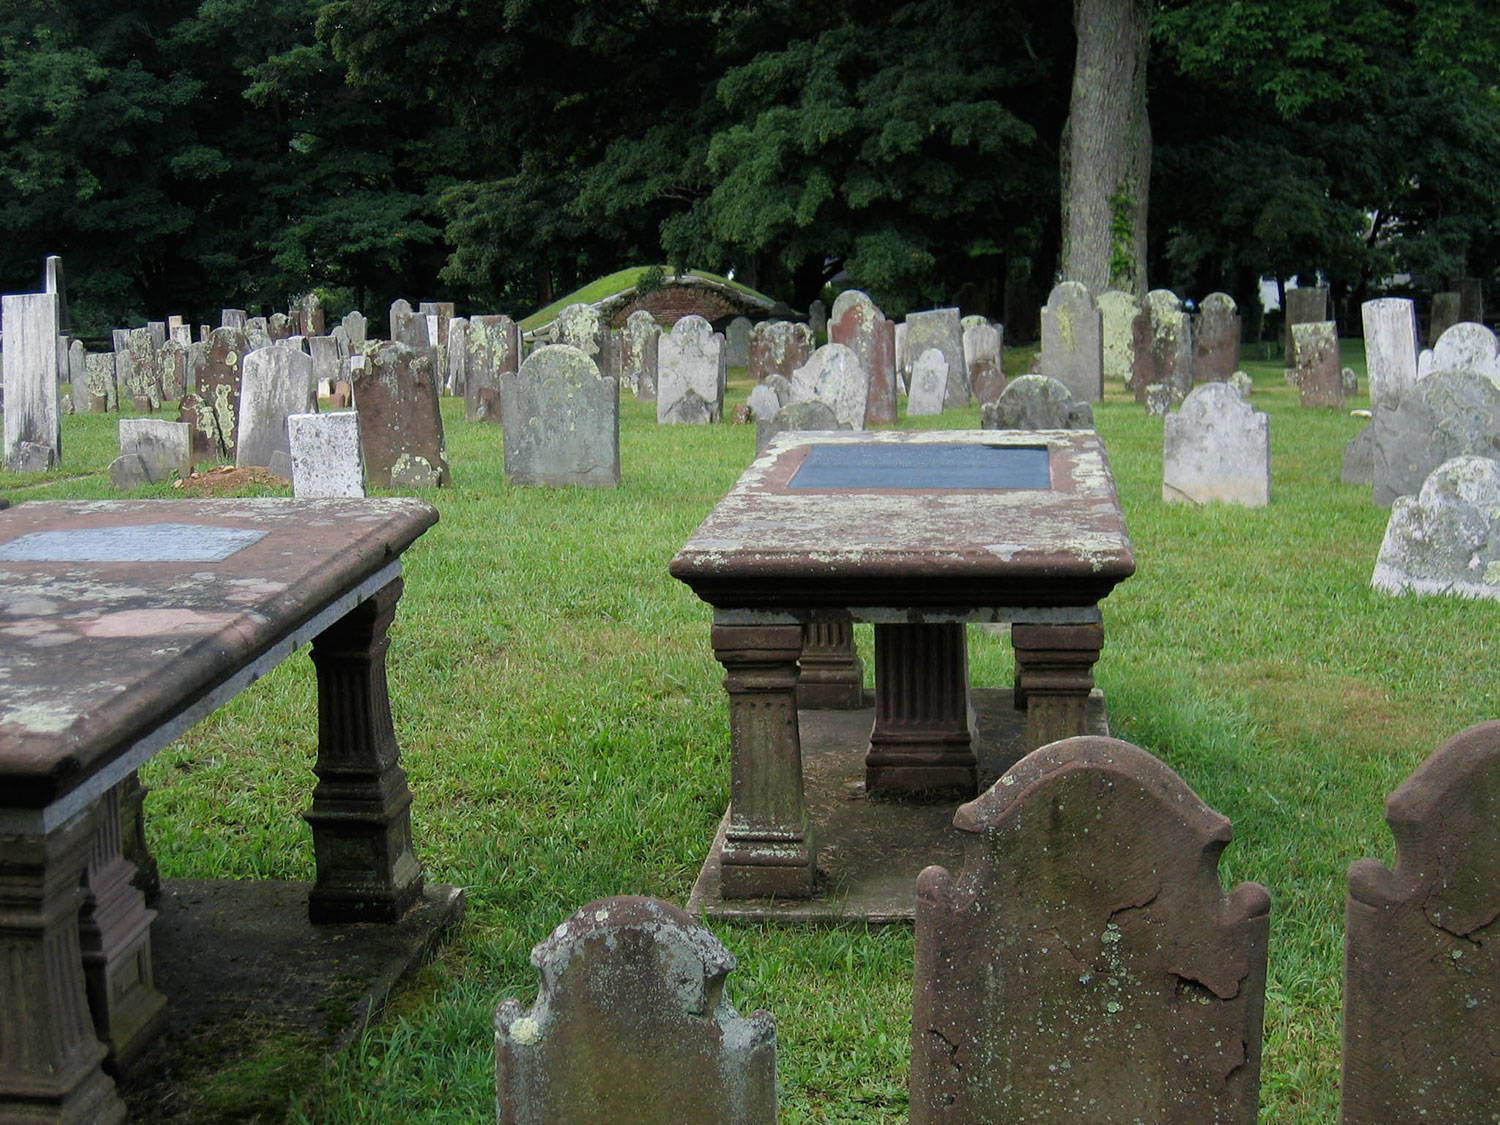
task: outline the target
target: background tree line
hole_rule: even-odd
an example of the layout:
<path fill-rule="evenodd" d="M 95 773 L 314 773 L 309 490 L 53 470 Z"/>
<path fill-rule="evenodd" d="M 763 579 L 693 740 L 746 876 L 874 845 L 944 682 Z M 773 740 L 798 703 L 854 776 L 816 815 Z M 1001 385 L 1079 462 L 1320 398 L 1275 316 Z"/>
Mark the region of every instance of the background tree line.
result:
<path fill-rule="evenodd" d="M 207 321 L 220 306 L 283 307 L 288 297 L 317 287 L 335 307 L 377 312 L 398 294 L 520 314 L 605 271 L 654 261 L 729 272 L 802 308 L 839 272 L 892 312 L 955 301 L 1023 330 L 1060 269 L 1098 284 L 1170 286 L 1190 296 L 1221 288 L 1251 305 L 1260 276 L 1325 275 L 1349 308 L 1387 277 L 1409 273 L 1417 290 L 1442 288 L 1461 275 L 1500 279 L 1500 11 L 1486 0 L 1045 0 L 754 1 L 750 3 L 416 0 L 14 0 L 0 12 L 0 279 L 7 292 L 37 288 L 44 255 L 64 255 L 74 316 L 88 332 L 176 312 Z"/>

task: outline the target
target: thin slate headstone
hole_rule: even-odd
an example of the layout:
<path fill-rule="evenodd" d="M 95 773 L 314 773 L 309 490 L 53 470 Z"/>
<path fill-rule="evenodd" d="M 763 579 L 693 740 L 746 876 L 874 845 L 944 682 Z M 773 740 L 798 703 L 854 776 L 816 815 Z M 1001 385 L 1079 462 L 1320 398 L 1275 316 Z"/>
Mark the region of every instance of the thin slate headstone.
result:
<path fill-rule="evenodd" d="M 592 902 L 575 913 L 532 951 L 531 962 L 541 977 L 537 1002 L 529 1011 L 513 998 L 501 1002 L 495 1014 L 496 1089 L 499 1125 L 774 1125 L 777 1115 L 774 1018 L 762 1010 L 741 1018 L 726 994 L 725 981 L 736 960 L 703 925 L 678 908 L 654 899 L 621 896 Z"/>
<path fill-rule="evenodd" d="M 652 314 L 645 310 L 636 310 L 629 315 L 622 333 L 620 355 L 623 385 L 631 389 L 638 401 L 655 401 L 657 390 L 657 378 L 661 329 Z"/>
<path fill-rule="evenodd" d="M 1092 429 L 1094 423 L 1091 403 L 1077 402 L 1064 384 L 1046 376 L 1032 374 L 1019 377 L 1009 383 L 994 404 L 981 408 L 982 428 L 1011 430 Z"/>
<path fill-rule="evenodd" d="M 936 348 L 947 362 L 947 376 L 945 408 L 960 408 L 968 405 L 971 395 L 964 363 L 960 311 L 956 308 L 940 308 L 910 313 L 906 316 L 908 352 L 919 360 L 927 349 Z"/>
<path fill-rule="evenodd" d="M 1120 380 L 1129 387 L 1132 378 L 1134 346 L 1134 322 L 1141 309 L 1141 302 L 1134 294 L 1115 290 L 1107 290 L 1099 295 L 1096 303 L 1101 315 L 1102 349 L 1102 371 L 1104 378 Z"/>
<path fill-rule="evenodd" d="M 1457 370 L 1437 373 L 1419 381 L 1395 410 L 1379 408 L 1374 415 L 1374 503 L 1388 507 L 1396 497 L 1416 495 L 1431 472 L 1447 460 L 1467 454 L 1500 460 L 1500 388 L 1479 372 Z"/>
<path fill-rule="evenodd" d="M 401 342 L 410 347 L 427 347 L 429 342 L 426 338 L 425 318 L 420 324 L 420 328 L 416 327 L 419 319 L 408 301 L 403 298 L 397 298 L 390 306 L 388 316 L 389 340 L 393 342 Z"/>
<path fill-rule="evenodd" d="M 1393 594 L 1432 594 L 1500 600 L 1500 461 L 1465 454 L 1444 462 L 1426 478 L 1417 496 L 1401 496 L 1394 501 L 1372 579 L 1372 587 Z"/>
<path fill-rule="evenodd" d="M 1381 406 L 1394 408 L 1417 379 L 1417 358 L 1419 351 L 1419 333 L 1415 301 L 1403 298 L 1383 298 L 1365 302 L 1361 307 L 1369 394 L 1372 408 Z"/>
<path fill-rule="evenodd" d="M 1154 385 L 1165 386 L 1172 403 L 1181 403 L 1192 388 L 1192 356 L 1191 319 L 1177 295 L 1169 290 L 1157 290 L 1149 292 L 1132 326 L 1133 369 L 1130 385 L 1138 402 L 1147 403 L 1147 389 Z"/>
<path fill-rule="evenodd" d="M 235 454 L 238 426 L 242 365 L 248 346 L 246 334 L 238 329 L 227 327 L 214 330 L 210 335 L 196 393 L 197 409 L 191 423 L 202 440 L 195 439 L 195 447 L 213 459 L 226 458 Z"/>
<path fill-rule="evenodd" d="M 146 326 L 152 343 L 153 348 L 159 348 L 167 341 L 167 326 L 165 321 L 148 321 Z"/>
<path fill-rule="evenodd" d="M 500 376 L 501 412 L 504 429 L 504 462 L 506 479 L 516 485 L 615 487 L 620 479 L 619 436 L 619 393 L 617 380 L 600 374 L 594 361 L 581 350 L 567 345 L 549 345 L 536 350 L 523 362 L 518 373 Z"/>
<path fill-rule="evenodd" d="M 243 357 L 236 443 L 236 465 L 269 467 L 276 452 L 290 455 L 286 424 L 287 415 L 314 412 L 316 405 L 311 377 L 311 358 L 299 350 L 277 346 L 252 351 Z"/>
<path fill-rule="evenodd" d="M 1328 321 L 1328 310 L 1329 292 L 1325 286 L 1289 288 L 1285 290 L 1285 359 L 1287 367 L 1295 367 L 1295 349 L 1293 328 L 1298 325 Z"/>
<path fill-rule="evenodd" d="M 1500 1087 L 1500 1053 L 1495 1048 L 1495 1031 L 1500 1015 L 1500 833 L 1500 723 L 1486 722 L 1465 730 L 1441 746 L 1385 802 L 1385 816 L 1396 845 L 1393 870 L 1374 859 L 1360 859 L 1349 868 L 1346 907 L 1341 1121 L 1346 1125 L 1387 1125 L 1394 1122 L 1481 1122 L 1494 1119 Z"/>
<path fill-rule="evenodd" d="M 341 411 L 325 414 L 293 414 L 287 418 L 293 495 L 300 498 L 341 497 L 365 497 L 363 460 L 358 414 L 354 411 Z"/>
<path fill-rule="evenodd" d="M 157 380 L 163 402 L 179 401 L 188 388 L 188 347 L 170 338 L 154 353 L 158 371 Z"/>
<path fill-rule="evenodd" d="M 825 403 L 815 399 L 787 403 L 769 417 L 757 418 L 756 427 L 756 451 L 758 455 L 766 449 L 774 437 L 789 431 L 824 431 L 847 430 L 851 428 L 847 423 L 841 423 L 831 408 Z"/>
<path fill-rule="evenodd" d="M 367 341 L 367 320 L 359 310 L 354 310 L 342 317 L 341 326 L 347 335 L 352 354 L 360 352 Z"/>
<path fill-rule="evenodd" d="M 913 365 L 907 411 L 908 416 L 920 416 L 941 414 L 947 399 L 947 386 L 949 378 L 948 360 L 938 348 L 928 348 L 919 355 Z"/>
<path fill-rule="evenodd" d="M 721 417 L 725 376 L 723 337 L 713 332 L 708 320 L 695 315 L 689 315 L 677 320 L 670 333 L 663 334 L 658 341 L 657 418 L 658 423 L 701 424 L 718 421 Z"/>
<path fill-rule="evenodd" d="M 60 464 L 62 453 L 61 405 L 59 395 L 57 340 L 57 301 L 52 293 L 5 295 L 0 300 L 0 329 L 4 332 L 3 371 L 4 405 L 3 466 L 11 471 L 42 471 Z"/>
<path fill-rule="evenodd" d="M 141 460 L 148 483 L 157 483 L 170 480 L 174 477 L 185 480 L 191 473 L 192 465 L 190 429 L 186 424 L 158 419 L 121 419 L 118 423 L 121 456 L 135 455 Z"/>
<path fill-rule="evenodd" d="M 341 355 L 338 341 L 333 336 L 313 336 L 306 339 L 311 362 L 312 379 L 320 386 L 325 384 L 330 385 L 343 374 L 343 359 Z"/>
<path fill-rule="evenodd" d="M 1221 381 L 1197 386 L 1184 401 L 1179 412 L 1168 416 L 1164 421 L 1162 498 L 1166 502 L 1188 502 L 1200 504 L 1216 501 L 1251 507 L 1266 506 L 1270 501 L 1269 420 L 1265 413 L 1256 412 L 1234 389 Z"/>
<path fill-rule="evenodd" d="M 808 325 L 815 338 L 826 333 L 828 329 L 829 313 L 826 304 L 820 299 L 816 299 L 809 304 Z"/>
<path fill-rule="evenodd" d="M 794 373 L 790 382 L 793 401 L 821 401 L 830 407 L 841 425 L 854 430 L 864 430 L 866 405 L 869 394 L 869 373 L 853 350 L 838 342 L 819 347 L 808 362 Z"/>
<path fill-rule="evenodd" d="M 1109 738 L 1077 737 L 1044 746 L 1021 760 L 984 795 L 958 809 L 953 825 L 966 835 L 961 872 L 930 866 L 918 877 L 910 1106 L 911 1124 L 1061 1121 L 1190 1124 L 1256 1121 L 1270 900 L 1264 887 L 1246 882 L 1225 894 L 1216 877 L 1219 855 L 1232 837 L 1230 822 L 1209 807 L 1169 768 L 1136 746 Z"/>
<path fill-rule="evenodd" d="M 744 367 L 748 365 L 750 335 L 753 324 L 747 317 L 739 316 L 731 320 L 725 331 L 726 351 L 726 363 L 730 366 Z"/>
<path fill-rule="evenodd" d="M 89 391 L 86 373 L 86 352 L 81 341 L 72 340 L 68 348 L 68 370 L 73 413 L 87 413 L 89 409 Z"/>
<path fill-rule="evenodd" d="M 1038 373 L 1061 382 L 1077 401 L 1090 403 L 1102 401 L 1102 326 L 1101 315 L 1087 287 L 1078 281 L 1064 281 L 1054 287 L 1042 312 L 1042 343 Z"/>
<path fill-rule="evenodd" d="M 43 282 L 43 292 L 52 295 L 55 299 L 57 310 L 56 319 L 58 333 L 70 333 L 72 328 L 63 263 L 60 256 L 50 255 L 44 259 Z"/>
<path fill-rule="evenodd" d="M 435 366 L 435 354 L 432 348 L 414 349 L 397 341 L 367 343 L 363 354 L 364 366 L 352 372 L 353 402 L 357 409 L 368 484 L 373 488 L 445 486 L 450 483 L 450 470 L 446 453 Z"/>
<path fill-rule="evenodd" d="M 160 410 L 162 403 L 159 368 L 156 358 L 156 348 L 148 326 L 129 330 L 130 369 L 126 386 L 126 397 L 131 400 L 136 410 L 143 412 L 154 412 Z"/>
<path fill-rule="evenodd" d="M 454 316 L 448 320 L 445 348 L 444 383 L 447 394 L 465 398 L 469 354 L 467 339 L 469 322 L 467 318 Z"/>
<path fill-rule="evenodd" d="M 1206 296 L 1199 306 L 1192 325 L 1193 355 L 1193 377 L 1195 384 L 1227 381 L 1240 367 L 1242 326 L 1237 304 L 1231 296 L 1220 291 Z"/>
<path fill-rule="evenodd" d="M 1336 327 L 1333 321 L 1294 324 L 1291 331 L 1294 342 L 1293 367 L 1301 405 L 1305 408 L 1344 408 L 1345 396 Z"/>

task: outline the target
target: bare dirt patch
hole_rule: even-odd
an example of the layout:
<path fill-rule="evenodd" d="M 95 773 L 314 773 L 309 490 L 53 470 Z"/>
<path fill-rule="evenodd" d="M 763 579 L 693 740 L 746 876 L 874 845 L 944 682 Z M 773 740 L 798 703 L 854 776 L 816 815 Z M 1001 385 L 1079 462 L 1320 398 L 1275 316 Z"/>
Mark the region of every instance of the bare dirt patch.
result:
<path fill-rule="evenodd" d="M 261 467 L 222 466 L 192 473 L 188 478 L 174 482 L 173 488 L 193 497 L 219 497 L 276 494 L 290 488 L 291 482 L 287 478 L 276 475 Z"/>

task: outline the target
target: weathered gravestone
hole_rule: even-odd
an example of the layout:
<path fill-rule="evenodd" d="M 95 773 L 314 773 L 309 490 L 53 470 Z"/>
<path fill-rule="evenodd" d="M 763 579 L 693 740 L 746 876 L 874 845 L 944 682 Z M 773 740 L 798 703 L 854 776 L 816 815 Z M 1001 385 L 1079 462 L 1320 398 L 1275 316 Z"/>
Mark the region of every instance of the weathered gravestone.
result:
<path fill-rule="evenodd" d="M 722 336 L 713 332 L 709 322 L 700 316 L 690 315 L 678 319 L 670 332 L 662 335 L 658 342 L 657 415 L 658 423 L 701 424 L 718 421 L 722 415 L 725 368 Z"/>
<path fill-rule="evenodd" d="M 1374 422 L 1364 425 L 1355 437 L 1346 443 L 1341 466 L 1341 479 L 1342 483 L 1368 486 L 1373 486 L 1374 476 Z"/>
<path fill-rule="evenodd" d="M 270 346 L 272 342 L 268 329 L 266 317 L 251 317 L 246 320 L 244 331 L 247 341 L 247 350 L 252 351 Z"/>
<path fill-rule="evenodd" d="M 1107 738 L 1081 737 L 1052 743 L 1026 756 L 983 796 L 959 808 L 953 826 L 966 834 L 964 866 L 956 876 L 931 866 L 918 877 L 910 1106 L 911 1123 L 1088 1122 L 1092 1125 L 1193 1125 L 1256 1122 L 1270 896 L 1262 886 L 1245 882 L 1226 895 L 1216 877 L 1218 857 L 1233 835 L 1229 821 L 1207 806 L 1169 767 L 1130 744 Z"/>
<path fill-rule="evenodd" d="M 829 312 L 827 307 L 821 299 L 816 299 L 809 304 L 808 325 L 815 338 L 827 332 L 829 323 Z"/>
<path fill-rule="evenodd" d="M 1500 458 L 1500 388 L 1478 372 L 1456 370 L 1439 372 L 1419 381 L 1395 409 L 1377 408 L 1374 418 L 1374 502 L 1381 507 L 1389 506 L 1397 496 L 1416 494 L 1433 470 L 1450 459 L 1467 454 L 1494 459 Z"/>
<path fill-rule="evenodd" d="M 919 355 L 913 364 L 907 410 L 909 416 L 935 415 L 941 413 L 948 398 L 947 389 L 950 373 L 948 360 L 938 348 L 928 348 Z"/>
<path fill-rule="evenodd" d="M 238 426 L 242 365 L 248 344 L 245 334 L 236 328 L 219 328 L 210 334 L 196 392 L 182 407 L 183 419 L 194 429 L 194 450 L 213 459 L 226 458 L 235 453 Z"/>
<path fill-rule="evenodd" d="M 1127 387 L 1131 384 L 1133 364 L 1134 322 L 1141 309 L 1141 302 L 1134 294 L 1115 290 L 1107 290 L 1099 295 L 1096 303 L 1101 316 L 1102 356 L 1102 373 L 1104 378 L 1121 380 Z"/>
<path fill-rule="evenodd" d="M 447 393 L 462 398 L 466 396 L 467 377 L 469 353 L 467 342 L 469 321 L 465 318 L 455 316 L 448 320 L 445 348 L 444 383 Z"/>
<path fill-rule="evenodd" d="M 168 340 L 166 321 L 148 321 L 146 326 L 154 348 L 159 348 Z"/>
<path fill-rule="evenodd" d="M 1092 405 L 1076 401 L 1066 386 L 1054 379 L 1039 375 L 1024 375 L 1010 382 L 995 402 L 981 408 L 981 424 L 984 429 L 1028 430 L 1063 429 L 1089 429 L 1093 427 Z"/>
<path fill-rule="evenodd" d="M 1295 348 L 1293 328 L 1298 325 L 1328 321 L 1328 305 L 1329 291 L 1325 286 L 1285 288 L 1285 360 L 1287 368 L 1295 367 Z"/>
<path fill-rule="evenodd" d="M 1301 405 L 1305 408 L 1328 408 L 1343 409 L 1345 402 L 1344 384 L 1335 322 L 1324 321 L 1292 325 L 1291 332 L 1294 342 L 1292 367 Z"/>
<path fill-rule="evenodd" d="M 843 428 L 863 430 L 870 383 L 868 371 L 853 350 L 838 342 L 819 347 L 807 363 L 794 372 L 790 382 L 793 401 L 821 401 L 830 407 Z"/>
<path fill-rule="evenodd" d="M 154 353 L 158 372 L 156 380 L 163 402 L 178 402 L 189 388 L 188 347 L 170 338 Z"/>
<path fill-rule="evenodd" d="M 149 326 L 129 330 L 130 372 L 127 385 L 127 395 L 136 410 L 143 412 L 154 412 L 160 410 L 162 403 L 162 389 L 160 383 L 160 368 L 156 358 L 157 345 L 153 341 Z"/>
<path fill-rule="evenodd" d="M 897 418 L 897 391 L 894 373 L 894 358 L 888 351 L 886 320 L 882 312 L 867 295 L 858 290 L 845 290 L 836 297 L 827 329 L 830 343 L 848 347 L 867 376 L 867 401 L 855 428 L 862 429 L 867 421 L 871 424 L 890 424 Z M 840 416 L 852 422 L 852 416 L 845 411 Z"/>
<path fill-rule="evenodd" d="M 1395 407 L 1406 392 L 1416 381 L 1419 333 L 1415 302 L 1402 298 L 1384 298 L 1365 302 L 1361 307 L 1369 393 L 1372 407 Z"/>
<path fill-rule="evenodd" d="M 1437 594 L 1500 600 L 1500 461 L 1465 454 L 1444 462 L 1425 479 L 1417 496 L 1400 496 L 1394 501 L 1372 579 L 1372 587 L 1393 594 Z"/>
<path fill-rule="evenodd" d="M 773 438 L 788 431 L 818 431 L 847 430 L 851 428 L 847 423 L 841 423 L 827 403 L 816 400 L 804 400 L 785 404 L 768 417 L 758 418 L 756 424 L 756 451 L 758 455 L 765 450 Z"/>
<path fill-rule="evenodd" d="M 751 382 L 759 382 L 772 372 L 789 378 L 796 369 L 804 364 L 813 351 L 813 336 L 807 325 L 783 321 L 763 321 L 755 324 L 751 332 L 747 373 Z"/>
<path fill-rule="evenodd" d="M 465 417 L 468 422 L 501 422 L 499 391 L 500 379 L 507 374 L 513 374 L 519 369 L 521 346 L 519 326 L 509 317 L 502 315 L 480 315 L 470 319 L 464 339 L 465 355 Z"/>
<path fill-rule="evenodd" d="M 1191 319 L 1174 292 L 1159 289 L 1149 292 L 1132 325 L 1132 374 L 1130 385 L 1138 402 L 1147 403 L 1147 388 L 1158 384 L 1166 388 L 1172 401 L 1180 403 L 1192 388 L 1192 354 Z"/>
<path fill-rule="evenodd" d="M 1460 311 L 1461 295 L 1455 291 L 1434 292 L 1432 299 L 1432 309 L 1429 324 L 1428 338 L 1437 341 L 1448 328 L 1461 321 Z"/>
<path fill-rule="evenodd" d="M 634 393 L 638 401 L 654 401 L 656 397 L 661 327 L 647 310 L 636 310 L 629 315 L 622 335 L 621 352 L 622 380 Z"/>
<path fill-rule="evenodd" d="M 1195 384 L 1226 381 L 1240 366 L 1242 326 L 1236 302 L 1226 293 L 1216 292 L 1204 297 L 1192 322 L 1193 362 L 1193 377 Z"/>
<path fill-rule="evenodd" d="M 1457 283 L 1457 291 L 1459 296 L 1458 309 L 1458 322 L 1483 323 L 1483 300 L 1481 278 L 1460 278 Z M 65 323 L 62 328 L 68 328 Z"/>
<path fill-rule="evenodd" d="M 236 443 L 236 465 L 269 467 L 278 452 L 289 459 L 290 453 L 286 424 L 288 414 L 315 412 L 316 404 L 311 375 L 311 359 L 303 351 L 276 345 L 250 352 L 241 359 L 241 384 Z"/>
<path fill-rule="evenodd" d="M 296 311 L 300 320 L 300 334 L 311 337 L 325 335 L 325 315 L 320 298 L 316 292 L 310 292 L 301 296 Z"/>
<path fill-rule="evenodd" d="M 297 335 L 297 326 L 292 317 L 285 313 L 277 312 L 268 317 L 267 330 L 272 342 L 284 341 L 293 336 Z"/>
<path fill-rule="evenodd" d="M 592 902 L 575 913 L 532 951 L 531 961 L 541 977 L 537 1002 L 529 1011 L 513 998 L 501 1002 L 495 1014 L 496 1089 L 499 1125 L 774 1125 L 777 1116 L 774 1019 L 763 1010 L 741 1018 L 732 1005 L 723 986 L 736 961 L 707 929 L 681 909 L 653 899 L 621 896 Z"/>
<path fill-rule="evenodd" d="M 894 341 L 894 359 L 898 394 L 906 395 L 910 379 L 912 360 L 907 350 L 907 327 L 904 321 L 894 325 L 893 331 Z"/>
<path fill-rule="evenodd" d="M 791 381 L 777 374 L 772 374 L 752 388 L 747 396 L 746 404 L 749 408 L 753 419 L 758 423 L 772 417 L 785 405 L 792 401 Z"/>
<path fill-rule="evenodd" d="M 1077 281 L 1065 281 L 1054 287 L 1042 312 L 1042 343 L 1038 373 L 1061 382 L 1077 401 L 1092 403 L 1102 400 L 1102 325 L 1100 313 L 1087 287 Z"/>
<path fill-rule="evenodd" d="M 58 301 L 53 293 L 6 295 L 0 298 L 0 331 L 4 332 L 3 371 L 4 397 L 3 466 L 10 471 L 43 471 L 60 463 L 62 452 L 61 406 L 59 401 L 57 340 Z"/>
<path fill-rule="evenodd" d="M 609 362 L 608 324 L 595 306 L 588 304 L 572 304 L 563 309 L 556 319 L 553 336 L 556 344 L 574 347 L 581 352 L 596 365 L 600 375 L 608 376 L 612 374 Z"/>
<path fill-rule="evenodd" d="M 356 309 L 342 317 L 341 326 L 345 331 L 352 354 L 356 354 L 361 351 L 367 340 L 367 321 L 364 315 Z"/>
<path fill-rule="evenodd" d="M 1003 328 L 998 325 L 979 323 L 964 328 L 963 334 L 965 357 L 972 395 L 982 405 L 996 401 L 1007 383 L 1002 366 Z"/>
<path fill-rule="evenodd" d="M 365 497 L 363 461 L 358 414 L 354 411 L 341 411 L 327 414 L 292 414 L 287 418 L 293 495 L 300 498 L 345 497 Z"/>
<path fill-rule="evenodd" d="M 353 371 L 353 400 L 357 409 L 368 484 L 373 488 L 446 486 L 451 480 L 446 454 L 433 349 L 414 349 L 397 341 L 366 344 L 363 367 Z"/>
<path fill-rule="evenodd" d="M 59 333 L 71 333 L 73 326 L 71 320 L 62 257 L 55 255 L 49 255 L 44 259 L 43 282 L 43 292 L 54 297 L 57 308 L 57 328 Z"/>
<path fill-rule="evenodd" d="M 1500 747 L 1500 723 L 1486 722 L 1463 731 L 1439 748 L 1386 800 L 1385 815 L 1397 848 L 1394 870 L 1371 858 L 1358 861 L 1349 869 L 1346 926 L 1341 1122 L 1345 1125 L 1388 1125 L 1395 1122 L 1492 1122 L 1500 1108 L 1500 1056 L 1495 1035 L 1500 1022 Z"/>
<path fill-rule="evenodd" d="M 243 332 L 247 324 L 247 311 L 242 309 L 227 309 L 221 309 L 221 327 L 236 329 Z"/>
<path fill-rule="evenodd" d="M 121 458 L 138 457 L 147 482 L 154 483 L 169 481 L 175 476 L 184 480 L 191 474 L 192 465 L 190 429 L 186 424 L 158 419 L 121 419 L 118 423 Z"/>
<path fill-rule="evenodd" d="M 1269 504 L 1269 421 L 1267 415 L 1258 412 L 1225 382 L 1210 382 L 1197 387 L 1185 399 L 1179 412 L 1168 416 L 1164 421 L 1162 499 L 1167 502 L 1185 501 L 1200 504 L 1217 501 L 1255 507 Z"/>
<path fill-rule="evenodd" d="M 1423 352 L 1419 359 L 1418 378 L 1425 378 L 1434 372 L 1461 368 L 1480 372 L 1500 386 L 1500 342 L 1491 330 L 1477 323 L 1459 322 L 1448 329 L 1437 340 L 1430 352 Z"/>
<path fill-rule="evenodd" d="M 81 341 L 70 340 L 67 350 L 67 375 L 70 386 L 72 412 L 77 413 L 85 413 L 89 411 L 89 400 L 88 385 L 85 373 L 86 363 L 86 351 Z"/>
<path fill-rule="evenodd" d="M 338 341 L 333 336 L 315 336 L 307 338 L 306 342 L 311 362 L 311 370 L 314 383 L 321 393 L 327 394 L 331 390 L 332 384 L 343 375 L 343 358 L 340 353 Z"/>
<path fill-rule="evenodd" d="M 619 439 L 619 393 L 617 380 L 600 374 L 596 363 L 581 350 L 564 344 L 539 348 L 522 363 L 518 372 L 500 377 L 501 413 L 504 430 L 504 467 L 507 481 L 519 485 L 616 487 L 620 478 Z"/>
<path fill-rule="evenodd" d="M 731 320 L 725 331 L 726 365 L 743 367 L 748 365 L 750 336 L 752 324 L 748 317 L 739 316 Z"/>
<path fill-rule="evenodd" d="M 906 315 L 908 353 L 914 357 L 913 367 L 927 349 L 936 348 L 947 362 L 947 379 L 944 404 L 945 408 L 960 408 L 968 405 L 971 395 L 964 363 L 960 311 L 956 308 L 941 308 L 910 313 Z"/>
<path fill-rule="evenodd" d="M 85 356 L 85 383 L 91 412 L 112 412 L 118 410 L 117 390 L 115 381 L 116 361 L 113 353 L 90 353 Z"/>

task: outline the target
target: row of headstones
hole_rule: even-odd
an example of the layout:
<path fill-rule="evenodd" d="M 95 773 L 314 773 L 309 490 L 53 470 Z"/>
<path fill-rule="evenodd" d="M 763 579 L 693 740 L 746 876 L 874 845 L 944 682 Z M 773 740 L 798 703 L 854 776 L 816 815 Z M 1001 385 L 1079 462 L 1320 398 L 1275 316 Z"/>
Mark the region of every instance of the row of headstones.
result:
<path fill-rule="evenodd" d="M 961 1125 L 1006 1121 L 1255 1122 L 1259 1092 L 1270 897 L 1259 883 L 1222 890 L 1215 872 L 1233 828 L 1165 764 L 1128 742 L 1087 736 L 1043 746 L 954 816 L 966 844 L 959 872 L 929 866 L 916 883 L 916 945 L 909 1091 L 911 1122 Z M 1500 722 L 1468 729 L 1439 748 L 1386 802 L 1385 815 L 1397 845 L 1394 870 L 1371 858 L 1353 863 L 1347 878 L 1341 1120 L 1347 1125 L 1421 1121 L 1489 1121 L 1500 1085 L 1500 1058 L 1493 1039 L 1500 994 Z M 656 899 L 621 897 L 592 902 L 569 918 L 531 952 L 541 985 L 533 1008 L 505 999 L 494 1019 L 498 1117 L 506 1125 L 608 1121 L 761 1124 L 777 1120 L 775 1022 L 765 1010 L 740 1018 L 725 990 L 736 960 L 698 920 Z"/>

